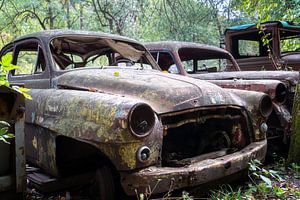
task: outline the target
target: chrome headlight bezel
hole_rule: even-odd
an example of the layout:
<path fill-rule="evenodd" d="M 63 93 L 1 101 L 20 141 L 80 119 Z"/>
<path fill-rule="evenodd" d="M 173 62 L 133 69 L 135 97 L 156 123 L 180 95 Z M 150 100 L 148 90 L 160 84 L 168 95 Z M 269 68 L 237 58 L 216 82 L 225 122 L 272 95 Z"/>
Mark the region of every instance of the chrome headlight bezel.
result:
<path fill-rule="evenodd" d="M 139 104 L 134 105 L 131 109 L 128 116 L 128 126 L 133 135 L 137 137 L 144 137 L 150 134 L 152 131 L 155 125 L 155 114 L 151 107 L 148 105 L 144 103 L 137 103 Z"/>

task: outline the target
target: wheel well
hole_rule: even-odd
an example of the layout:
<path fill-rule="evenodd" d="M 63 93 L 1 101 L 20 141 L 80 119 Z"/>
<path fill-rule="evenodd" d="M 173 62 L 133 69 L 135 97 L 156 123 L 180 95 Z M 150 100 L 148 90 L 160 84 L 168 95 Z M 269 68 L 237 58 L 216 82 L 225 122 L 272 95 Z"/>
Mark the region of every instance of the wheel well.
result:
<path fill-rule="evenodd" d="M 107 165 L 113 169 L 116 173 L 116 171 L 113 165 L 107 157 L 95 147 L 93 145 L 67 137 L 63 136 L 58 136 L 56 139 L 56 162 L 58 171 L 61 176 L 68 176 L 76 174 L 83 173 L 90 171 L 95 171 L 99 166 Z"/>

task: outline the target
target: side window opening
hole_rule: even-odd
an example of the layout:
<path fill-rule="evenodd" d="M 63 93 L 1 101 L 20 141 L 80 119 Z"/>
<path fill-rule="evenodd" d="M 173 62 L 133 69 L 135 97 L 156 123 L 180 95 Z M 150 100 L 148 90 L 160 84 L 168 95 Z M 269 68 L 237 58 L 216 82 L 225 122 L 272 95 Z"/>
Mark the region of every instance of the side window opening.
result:
<path fill-rule="evenodd" d="M 173 58 L 170 53 L 166 52 L 151 52 L 152 56 L 153 56 L 160 67 L 162 71 L 168 71 L 170 73 L 174 74 L 178 74 L 179 72 Z"/>
<path fill-rule="evenodd" d="M 191 73 L 189 74 L 196 73 L 203 73 L 212 72 L 223 71 L 226 67 L 227 62 L 231 63 L 230 57 L 225 53 L 209 49 L 210 48 L 194 48 L 183 47 L 179 49 L 178 53 L 181 61 L 186 72 Z"/>
<path fill-rule="evenodd" d="M 260 47 L 259 41 L 247 40 L 238 40 L 238 46 L 239 56 L 247 57 L 260 56 L 259 45 Z"/>
<path fill-rule="evenodd" d="M 42 73 L 46 68 L 46 64 L 44 55 L 42 50 L 38 44 L 37 42 L 30 42 L 32 43 L 28 43 L 17 46 L 15 55 L 16 57 L 15 64 L 21 68 L 14 70 L 14 75 L 30 75 Z"/>
<path fill-rule="evenodd" d="M 158 52 L 150 52 L 155 61 L 158 63 Z"/>
<path fill-rule="evenodd" d="M 195 60 L 191 59 L 192 60 L 182 60 L 182 63 L 184 68 L 186 72 L 191 73 L 195 71 L 195 64 L 196 64 Z"/>
<path fill-rule="evenodd" d="M 246 58 L 253 57 L 268 56 L 268 52 L 269 52 L 268 46 L 269 46 L 271 51 L 272 51 L 272 35 L 270 31 L 266 31 L 263 33 L 256 31 L 255 32 L 251 32 L 232 37 L 232 55 L 236 58 Z M 269 45 L 266 44 L 268 43 Z"/>

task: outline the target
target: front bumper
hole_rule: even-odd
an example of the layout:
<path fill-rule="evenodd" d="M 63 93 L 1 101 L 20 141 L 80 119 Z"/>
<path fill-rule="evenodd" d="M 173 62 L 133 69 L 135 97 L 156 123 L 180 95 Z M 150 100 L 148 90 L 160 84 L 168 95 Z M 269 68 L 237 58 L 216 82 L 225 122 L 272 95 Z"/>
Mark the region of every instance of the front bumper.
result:
<path fill-rule="evenodd" d="M 254 142 L 238 152 L 214 159 L 209 159 L 201 161 L 182 167 L 158 167 L 152 166 L 133 173 L 121 173 L 121 183 L 124 190 L 128 195 L 134 195 L 151 191 L 153 194 L 164 193 L 176 189 L 195 186 L 216 180 L 226 176 L 234 174 L 248 168 L 248 163 L 253 159 L 263 161 L 265 157 L 267 149 L 267 141 L 265 140 L 258 142 Z"/>

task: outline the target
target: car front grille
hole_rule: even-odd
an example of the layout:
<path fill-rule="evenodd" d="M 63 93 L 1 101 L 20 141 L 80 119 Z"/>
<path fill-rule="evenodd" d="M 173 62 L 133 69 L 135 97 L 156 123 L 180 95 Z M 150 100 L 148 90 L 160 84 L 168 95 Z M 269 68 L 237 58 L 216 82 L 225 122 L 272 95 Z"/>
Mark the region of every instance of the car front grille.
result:
<path fill-rule="evenodd" d="M 237 106 L 211 106 L 209 107 L 204 107 L 172 113 L 162 115 L 161 118 L 164 128 L 164 134 L 162 152 L 161 158 L 162 166 L 175 166 L 188 164 L 191 160 L 189 159 L 197 157 L 197 160 L 219 157 L 239 150 L 249 144 L 253 135 L 253 129 L 246 110 Z"/>

